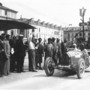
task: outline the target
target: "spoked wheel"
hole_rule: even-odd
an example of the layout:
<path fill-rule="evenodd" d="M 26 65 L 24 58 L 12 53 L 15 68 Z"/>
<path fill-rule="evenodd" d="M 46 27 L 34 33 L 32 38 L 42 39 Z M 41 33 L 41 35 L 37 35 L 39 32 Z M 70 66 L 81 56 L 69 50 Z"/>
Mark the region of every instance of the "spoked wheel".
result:
<path fill-rule="evenodd" d="M 82 78 L 85 71 L 85 63 L 84 59 L 80 59 L 78 62 L 77 69 L 77 75 L 78 79 L 81 79 Z"/>
<path fill-rule="evenodd" d="M 48 76 L 52 76 L 54 72 L 54 63 L 51 57 L 47 57 L 49 58 L 46 58 L 45 63 L 45 67 L 44 65 L 46 75 Z"/>

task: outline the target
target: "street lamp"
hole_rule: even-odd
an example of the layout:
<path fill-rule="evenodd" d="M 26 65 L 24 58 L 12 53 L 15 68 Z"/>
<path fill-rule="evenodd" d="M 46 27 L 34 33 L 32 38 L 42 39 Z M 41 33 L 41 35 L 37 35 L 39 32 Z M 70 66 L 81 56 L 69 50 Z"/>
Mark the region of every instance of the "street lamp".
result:
<path fill-rule="evenodd" d="M 81 22 L 82 20 L 82 24 L 83 34 L 83 41 L 85 39 L 84 36 L 84 24 L 85 26 L 84 18 L 86 10 L 85 8 L 84 10 L 84 6 L 81 10 L 80 8 L 80 16 L 82 17 Z"/>

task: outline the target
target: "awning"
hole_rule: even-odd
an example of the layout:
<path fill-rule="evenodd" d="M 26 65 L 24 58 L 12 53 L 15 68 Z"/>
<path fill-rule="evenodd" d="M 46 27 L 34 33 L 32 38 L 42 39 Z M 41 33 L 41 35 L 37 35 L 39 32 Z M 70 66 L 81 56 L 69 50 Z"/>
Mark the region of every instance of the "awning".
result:
<path fill-rule="evenodd" d="M 0 31 L 4 30 L 15 29 L 35 29 L 35 27 L 26 23 L 19 20 L 4 20 L 0 19 Z"/>

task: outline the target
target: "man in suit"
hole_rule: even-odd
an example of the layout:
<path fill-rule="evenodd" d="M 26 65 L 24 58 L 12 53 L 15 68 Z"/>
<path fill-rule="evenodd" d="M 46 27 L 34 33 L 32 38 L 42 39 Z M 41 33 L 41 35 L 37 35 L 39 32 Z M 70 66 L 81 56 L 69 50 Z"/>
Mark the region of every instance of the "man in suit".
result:
<path fill-rule="evenodd" d="M 3 39 L 2 35 L 1 37 L 0 35 L 0 77 L 2 77 L 4 72 L 4 64 L 7 59 L 4 48 Z"/>
<path fill-rule="evenodd" d="M 26 54 L 25 55 L 26 51 L 25 53 L 25 47 L 23 43 L 23 35 L 19 35 L 19 39 L 16 41 L 15 50 L 15 56 L 17 63 L 17 72 L 19 73 L 23 72 L 23 70 L 24 58 Z"/>

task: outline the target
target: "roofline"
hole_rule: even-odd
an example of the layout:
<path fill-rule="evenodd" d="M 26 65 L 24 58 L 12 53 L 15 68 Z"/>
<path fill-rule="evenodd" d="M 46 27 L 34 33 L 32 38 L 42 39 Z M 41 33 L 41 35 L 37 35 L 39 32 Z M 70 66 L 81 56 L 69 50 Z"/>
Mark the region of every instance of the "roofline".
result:
<path fill-rule="evenodd" d="M 4 10 L 12 11 L 13 12 L 18 13 L 18 11 L 8 8 L 4 6 L 1 6 L 0 8 Z"/>

